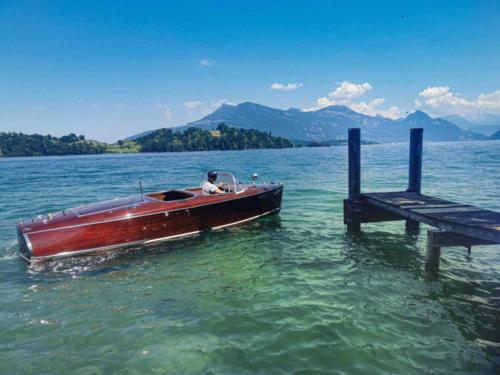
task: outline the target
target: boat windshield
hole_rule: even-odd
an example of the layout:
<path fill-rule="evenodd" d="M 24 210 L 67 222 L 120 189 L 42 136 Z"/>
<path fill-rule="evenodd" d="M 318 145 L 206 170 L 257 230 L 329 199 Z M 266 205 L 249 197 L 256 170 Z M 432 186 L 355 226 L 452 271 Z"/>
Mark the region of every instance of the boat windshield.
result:
<path fill-rule="evenodd" d="M 245 187 L 241 185 L 235 177 L 231 173 L 222 171 L 217 171 L 217 177 L 215 182 L 215 186 L 216 185 L 226 192 L 239 193 L 243 191 Z M 208 181 L 208 175 L 209 174 L 205 173 L 202 179 L 201 185 L 202 187 L 204 182 Z"/>

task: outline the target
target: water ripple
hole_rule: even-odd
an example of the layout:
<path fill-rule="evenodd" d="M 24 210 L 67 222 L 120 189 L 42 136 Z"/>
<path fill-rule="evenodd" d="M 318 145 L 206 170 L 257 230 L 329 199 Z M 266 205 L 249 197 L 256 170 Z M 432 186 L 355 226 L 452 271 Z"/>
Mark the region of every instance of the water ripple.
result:
<path fill-rule="evenodd" d="M 425 230 L 418 236 L 406 236 L 402 222 L 367 224 L 359 236 L 347 235 L 342 221 L 342 200 L 346 195 L 346 147 L 211 153 L 120 155 L 0 159 L 0 191 L 5 198 L 0 213 L 0 372 L 12 374 L 105 374 L 184 373 L 188 374 L 403 373 L 494 373 L 500 371 L 500 259 L 497 246 L 474 247 L 471 258 L 462 248 L 444 248 L 440 274 L 436 279 L 425 272 Z M 280 180 L 286 184 L 282 214 L 241 227 L 106 256 L 90 257 L 29 268 L 16 256 L 15 220 L 110 197 L 137 193 L 137 179 L 142 178 L 148 191 L 164 188 L 166 182 L 175 187 L 197 184 L 204 169 L 229 169 L 246 181 L 252 172 L 258 172 L 262 180 Z M 500 156 L 496 142 L 425 144 L 423 192 L 499 210 Z M 408 145 L 404 144 L 363 147 L 363 189 L 372 190 L 403 189 L 406 183 Z"/>

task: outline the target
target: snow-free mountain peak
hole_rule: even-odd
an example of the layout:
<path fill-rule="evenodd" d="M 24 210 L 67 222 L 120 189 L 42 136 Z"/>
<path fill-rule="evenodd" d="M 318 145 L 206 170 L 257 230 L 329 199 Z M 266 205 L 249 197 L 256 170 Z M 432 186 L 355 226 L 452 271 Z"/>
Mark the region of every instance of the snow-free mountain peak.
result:
<path fill-rule="evenodd" d="M 223 121 L 226 125 L 250 129 L 254 129 L 295 140 L 306 141 L 329 141 L 346 139 L 348 128 L 361 127 L 363 140 L 383 143 L 392 142 L 408 141 L 409 129 L 413 127 L 421 127 L 425 129 L 424 138 L 428 140 L 445 141 L 451 141 L 473 139 L 482 139 L 487 138 L 479 134 L 464 130 L 445 120 L 432 118 L 424 112 L 417 111 L 409 115 L 404 119 L 394 120 L 379 116 L 370 116 L 357 112 L 346 106 L 334 105 L 314 111 L 305 111 L 294 109 L 285 110 L 274 108 L 251 102 L 246 102 L 235 105 L 223 105 L 212 113 L 197 121 L 192 122 L 174 129 L 183 130 L 189 127 L 199 127 L 205 129 L 214 129 Z"/>

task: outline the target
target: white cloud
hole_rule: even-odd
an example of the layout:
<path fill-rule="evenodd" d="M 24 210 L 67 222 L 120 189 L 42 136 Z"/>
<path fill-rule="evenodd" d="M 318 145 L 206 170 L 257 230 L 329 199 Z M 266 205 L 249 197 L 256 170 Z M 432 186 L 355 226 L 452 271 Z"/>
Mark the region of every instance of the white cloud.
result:
<path fill-rule="evenodd" d="M 184 103 L 184 105 L 188 111 L 192 111 L 197 109 L 201 107 L 204 104 L 200 101 L 195 100 L 197 101 L 189 101 Z"/>
<path fill-rule="evenodd" d="M 480 107 L 480 108 L 496 110 L 500 109 L 500 90 L 497 90 L 493 92 L 488 94 L 480 94 L 476 100 L 476 105 Z"/>
<path fill-rule="evenodd" d="M 368 91 L 372 90 L 372 86 L 367 82 L 360 84 L 353 83 L 346 81 L 344 81 L 333 91 L 329 93 L 329 97 L 334 98 L 350 98 L 357 97 L 362 95 Z"/>
<path fill-rule="evenodd" d="M 352 98 L 360 96 L 368 91 L 372 90 L 372 86 L 367 82 L 360 84 L 356 84 L 344 81 L 333 91 L 328 94 L 328 97 L 322 97 L 317 100 L 315 106 L 303 109 L 305 111 L 314 111 L 333 105 L 345 105 L 355 111 L 366 115 L 373 116 L 380 115 L 389 118 L 395 119 L 401 117 L 401 110 L 396 106 L 392 106 L 385 110 L 379 107 L 385 103 L 385 98 L 376 98 L 370 101 L 354 102 Z"/>
<path fill-rule="evenodd" d="M 203 67 L 209 67 L 213 65 L 213 62 L 207 59 L 204 59 L 200 60 L 199 64 Z"/>
<path fill-rule="evenodd" d="M 278 83 L 273 83 L 270 88 L 271 90 L 286 91 L 284 92 L 296 90 L 304 85 L 301 83 L 290 83 L 286 84 Z"/>
<path fill-rule="evenodd" d="M 438 97 L 443 95 L 450 91 L 450 87 L 446 86 L 432 86 L 434 87 L 429 87 L 419 93 L 419 97 L 420 96 L 424 98 L 429 98 Z"/>
<path fill-rule="evenodd" d="M 448 86 L 429 86 L 418 94 L 424 101 L 416 100 L 415 103 L 421 107 L 428 108 L 434 115 L 457 114 L 465 116 L 471 116 L 491 113 L 500 114 L 500 90 L 484 94 L 479 94 L 477 98 L 470 100 L 462 97 L 458 94 L 454 93 Z"/>
<path fill-rule="evenodd" d="M 387 118 L 396 119 L 401 117 L 401 113 L 400 109 L 396 106 L 392 106 L 387 109 L 377 108 L 381 105 L 385 103 L 385 98 L 378 98 L 369 102 L 351 103 L 350 108 L 357 112 L 371 116 L 379 115 Z"/>
<path fill-rule="evenodd" d="M 376 114 L 375 111 L 376 111 L 376 107 L 384 103 L 386 99 L 382 98 L 377 98 L 369 102 L 362 102 L 354 103 L 356 102 L 351 103 L 350 107 L 354 110 L 361 113 L 370 114 Z"/>

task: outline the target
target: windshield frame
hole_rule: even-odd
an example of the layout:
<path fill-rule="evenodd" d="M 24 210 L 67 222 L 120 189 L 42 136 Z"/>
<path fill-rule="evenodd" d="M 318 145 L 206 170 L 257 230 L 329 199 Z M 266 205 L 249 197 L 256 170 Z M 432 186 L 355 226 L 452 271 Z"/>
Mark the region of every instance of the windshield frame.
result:
<path fill-rule="evenodd" d="M 217 186 L 221 183 L 229 185 L 230 193 L 239 194 L 246 190 L 247 186 L 240 184 L 239 182 L 232 173 L 225 171 L 216 171 L 217 175 L 217 178 L 215 182 Z M 208 181 L 208 172 L 203 174 L 202 179 L 200 186 L 202 187 L 205 182 Z"/>

